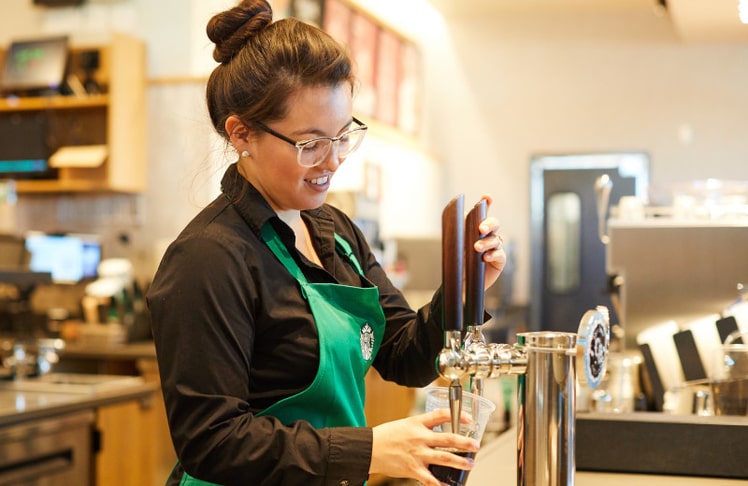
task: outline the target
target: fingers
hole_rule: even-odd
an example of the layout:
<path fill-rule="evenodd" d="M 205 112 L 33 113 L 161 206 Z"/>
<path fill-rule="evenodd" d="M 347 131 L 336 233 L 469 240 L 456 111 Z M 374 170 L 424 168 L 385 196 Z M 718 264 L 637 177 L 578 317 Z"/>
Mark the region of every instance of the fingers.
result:
<path fill-rule="evenodd" d="M 420 456 L 423 463 L 429 469 L 418 471 L 416 479 L 424 485 L 442 485 L 439 481 L 435 479 L 432 466 L 438 466 L 463 470 L 471 470 L 474 465 L 474 458 L 481 445 L 477 440 L 456 434 L 444 432 L 433 432 L 426 439 L 428 449 Z M 451 421 L 449 408 L 443 408 L 419 416 L 426 427 L 433 427 Z M 472 417 L 463 410 L 461 417 L 461 423 L 471 423 Z"/>
<path fill-rule="evenodd" d="M 495 218 L 490 216 L 481 221 L 479 225 L 479 231 L 481 235 L 488 235 L 492 233 L 497 233 L 500 227 L 499 221 Z"/>
<path fill-rule="evenodd" d="M 417 416 L 414 418 L 421 418 L 423 425 L 428 428 L 433 428 L 442 424 L 451 422 L 451 413 L 449 408 L 440 408 Z M 462 410 L 459 423 L 468 424 L 472 422 L 472 416 L 466 410 Z"/>
<path fill-rule="evenodd" d="M 482 260 L 487 264 L 484 284 L 484 288 L 487 289 L 496 281 L 506 265 L 507 257 L 503 247 L 503 239 L 499 232 L 500 225 L 498 220 L 493 217 L 486 217 L 479 225 L 478 229 L 481 236 L 474 244 L 474 250 L 479 253 L 482 253 Z M 493 201 L 490 195 L 483 195 L 481 200 L 485 200 L 489 206 Z"/>
<path fill-rule="evenodd" d="M 421 419 L 424 426 L 428 428 L 432 428 L 442 424 L 451 420 L 449 408 L 441 408 L 420 415 L 415 417 Z"/>
<path fill-rule="evenodd" d="M 437 478 L 441 476 L 443 479 L 447 479 L 444 474 L 453 476 L 454 472 L 447 470 L 450 468 L 469 471 L 473 469 L 474 465 L 473 453 L 467 454 L 471 457 L 465 457 L 448 451 L 434 450 L 432 455 L 428 460 L 429 465 L 427 470 L 422 470 L 417 479 L 421 484 L 438 486 L 443 484 Z"/>
<path fill-rule="evenodd" d="M 466 451 L 475 452 L 480 449 L 480 443 L 474 439 L 468 438 L 457 434 L 442 432 L 435 432 L 428 440 L 430 447 L 436 447 Z M 418 416 L 424 426 L 430 429 L 451 421 L 451 414 L 449 408 L 442 408 Z M 472 422 L 472 418 L 470 414 L 463 410 L 459 421 L 464 424 L 468 424 Z"/>
<path fill-rule="evenodd" d="M 474 243 L 474 250 L 483 254 L 483 260 L 487 263 L 491 264 L 498 269 L 503 269 L 506 262 L 506 255 L 503 246 L 503 237 L 498 233 L 499 225 L 498 221 L 494 218 L 488 217 L 480 225 L 481 234 L 486 235 Z"/>
<path fill-rule="evenodd" d="M 459 451 L 467 453 L 476 453 L 481 445 L 474 439 L 446 432 L 437 432 L 431 429 L 439 425 L 450 422 L 450 412 L 447 407 L 434 411 L 379 425 L 373 428 L 372 457 L 369 472 L 383 474 L 395 477 L 408 477 L 419 481 L 426 486 L 436 486 L 440 484 L 429 470 L 430 465 L 444 466 L 467 470 L 471 469 L 473 464 L 471 459 L 449 452 L 450 451 Z M 469 413 L 463 413 L 460 421 L 467 422 L 471 420 Z"/>
<path fill-rule="evenodd" d="M 435 447 L 423 458 L 428 466 L 428 472 L 432 476 L 431 480 L 440 477 L 440 472 L 443 474 L 447 468 L 471 471 L 474 466 L 474 459 L 477 452 L 457 447 L 454 448 L 450 447 L 445 448 Z M 426 483 L 424 478 L 424 484 L 443 484 L 441 483 Z M 437 434 L 440 435 L 452 435 L 450 434 Z"/>
<path fill-rule="evenodd" d="M 479 231 L 482 237 L 474 243 L 474 248 L 476 252 L 483 253 L 482 260 L 501 273 L 506 264 L 506 254 L 503 248 L 503 238 L 499 233 L 500 225 L 497 219 L 489 216 L 479 223 Z M 493 199 L 489 194 L 483 194 L 480 199 L 486 201 L 488 206 L 492 205 Z M 486 287 L 490 286 L 498 275 L 492 275 L 490 279 L 486 282 Z"/>
<path fill-rule="evenodd" d="M 498 234 L 498 224 L 495 230 L 492 230 L 487 233 L 485 233 L 483 237 L 474 243 L 474 249 L 478 252 L 483 252 L 501 248 L 503 242 L 503 238 Z"/>
<path fill-rule="evenodd" d="M 484 252 L 483 256 L 483 260 L 487 263 L 492 265 L 500 270 L 504 268 L 505 264 L 506 264 L 507 256 L 501 244 L 499 244 L 498 248 L 488 251 Z"/>
<path fill-rule="evenodd" d="M 446 432 L 434 432 L 433 436 L 429 438 L 429 445 L 432 449 L 435 448 L 446 450 L 469 452 L 477 452 L 480 448 L 480 443 L 475 439 L 459 435 Z"/>

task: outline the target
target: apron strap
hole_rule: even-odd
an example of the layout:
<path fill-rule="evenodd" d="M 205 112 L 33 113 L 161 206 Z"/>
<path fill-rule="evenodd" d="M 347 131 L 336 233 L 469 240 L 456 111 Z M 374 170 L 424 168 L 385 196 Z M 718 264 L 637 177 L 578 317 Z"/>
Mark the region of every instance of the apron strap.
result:
<path fill-rule="evenodd" d="M 263 240 L 296 280 L 303 284 L 307 284 L 308 282 L 305 276 L 285 245 L 283 243 L 269 220 L 262 226 L 261 235 Z M 343 237 L 334 232 L 335 243 L 336 249 L 339 254 L 346 257 L 360 276 L 365 277 L 365 275 L 359 261 L 353 253 L 352 247 Z"/>
<path fill-rule="evenodd" d="M 334 233 L 337 251 L 342 255 L 346 256 L 352 264 L 360 276 L 365 277 L 365 275 L 360 264 L 358 260 L 353 253 L 352 248 L 350 245 L 343 237 L 336 233 Z"/>
<path fill-rule="evenodd" d="M 294 278 L 303 285 L 308 283 L 307 279 L 276 232 L 269 220 L 263 226 L 261 233 L 262 239 Z"/>

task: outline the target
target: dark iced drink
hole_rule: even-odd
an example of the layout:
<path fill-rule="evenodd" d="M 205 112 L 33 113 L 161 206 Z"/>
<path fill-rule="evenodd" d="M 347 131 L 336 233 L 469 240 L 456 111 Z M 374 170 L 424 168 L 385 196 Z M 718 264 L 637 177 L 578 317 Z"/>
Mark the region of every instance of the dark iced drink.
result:
<path fill-rule="evenodd" d="M 434 476 L 441 482 L 450 486 L 463 486 L 466 484 L 469 472 L 468 470 L 463 470 L 445 466 L 437 465 L 430 465 L 429 469 Z M 476 453 L 475 452 L 455 451 L 452 453 L 465 457 L 473 459 Z"/>

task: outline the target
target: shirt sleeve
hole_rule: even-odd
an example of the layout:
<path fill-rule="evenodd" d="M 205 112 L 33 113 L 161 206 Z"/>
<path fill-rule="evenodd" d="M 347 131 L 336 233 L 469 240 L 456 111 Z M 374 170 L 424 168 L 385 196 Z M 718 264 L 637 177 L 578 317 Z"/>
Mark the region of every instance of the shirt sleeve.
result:
<path fill-rule="evenodd" d="M 370 462 L 372 435 L 371 429 L 348 427 L 315 430 L 308 422 L 300 421 L 286 426 L 273 417 L 255 416 L 249 409 L 249 376 L 255 343 L 253 309 L 257 295 L 243 258 L 219 237 L 201 237 L 180 238 L 167 252 L 148 292 L 148 301 L 152 315 L 154 341 L 156 346 L 168 420 L 176 452 L 183 469 L 198 479 L 228 486 L 242 484 L 264 485 L 295 484 L 315 485 L 362 484 L 366 481 Z"/>

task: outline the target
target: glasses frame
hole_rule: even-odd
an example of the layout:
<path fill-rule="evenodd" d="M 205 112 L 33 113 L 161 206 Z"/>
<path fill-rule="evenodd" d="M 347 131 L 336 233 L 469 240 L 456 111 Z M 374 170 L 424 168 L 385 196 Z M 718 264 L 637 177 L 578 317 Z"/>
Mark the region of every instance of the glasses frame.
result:
<path fill-rule="evenodd" d="M 302 152 L 305 146 L 311 143 L 323 140 L 331 140 L 330 148 L 337 145 L 340 140 L 354 132 L 362 132 L 362 140 L 368 129 L 368 126 L 355 117 L 352 117 L 352 121 L 358 125 L 357 127 L 346 131 L 337 137 L 330 137 L 324 136 L 298 141 L 292 139 L 272 129 L 263 123 L 258 121 L 253 123 L 265 132 L 279 139 L 288 143 L 297 148 L 297 162 L 300 166 L 308 168 L 315 167 L 322 164 L 329 152 L 326 152 L 322 158 L 316 163 L 312 165 L 307 165 L 302 163 Z M 351 154 L 357 149 L 361 142 L 357 147 L 349 152 L 346 156 Z"/>

